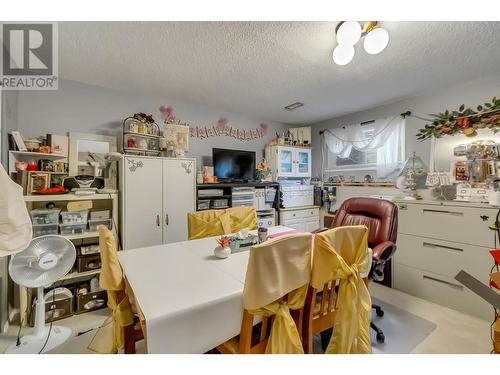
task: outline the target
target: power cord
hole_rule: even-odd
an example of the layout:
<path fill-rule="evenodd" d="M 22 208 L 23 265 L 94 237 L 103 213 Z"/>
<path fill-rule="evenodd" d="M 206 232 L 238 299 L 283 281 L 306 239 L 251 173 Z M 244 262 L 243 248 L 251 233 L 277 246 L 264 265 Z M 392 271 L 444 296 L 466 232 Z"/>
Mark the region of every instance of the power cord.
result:
<path fill-rule="evenodd" d="M 51 333 L 53 324 L 53 320 L 51 320 L 50 324 L 49 329 L 46 340 L 45 340 L 44 344 L 38 353 L 39 354 L 41 354 L 45 348 L 49 340 Z M 55 292 L 56 288 L 57 287 L 53 286 L 52 293 L 52 303 L 55 302 Z M 58 287 L 60 287 L 63 285 L 64 281 L 62 281 L 59 285 Z M 44 316 L 44 320 L 45 322 L 45 318 Z M 44 302 L 45 304 L 45 301 Z"/>

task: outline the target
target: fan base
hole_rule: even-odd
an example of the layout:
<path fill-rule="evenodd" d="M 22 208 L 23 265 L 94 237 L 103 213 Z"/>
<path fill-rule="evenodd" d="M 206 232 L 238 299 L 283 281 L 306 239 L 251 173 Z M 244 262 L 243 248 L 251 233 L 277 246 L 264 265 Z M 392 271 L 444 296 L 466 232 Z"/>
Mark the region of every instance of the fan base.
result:
<path fill-rule="evenodd" d="M 42 336 L 27 335 L 20 338 L 21 344 L 17 347 L 15 343 L 8 347 L 5 353 L 8 354 L 38 354 L 44 345 L 49 331 L 49 326 L 45 326 L 44 331 Z M 67 327 L 53 325 L 51 330 L 49 339 L 42 353 L 47 352 L 59 346 L 69 339 L 72 333 L 71 329 Z"/>

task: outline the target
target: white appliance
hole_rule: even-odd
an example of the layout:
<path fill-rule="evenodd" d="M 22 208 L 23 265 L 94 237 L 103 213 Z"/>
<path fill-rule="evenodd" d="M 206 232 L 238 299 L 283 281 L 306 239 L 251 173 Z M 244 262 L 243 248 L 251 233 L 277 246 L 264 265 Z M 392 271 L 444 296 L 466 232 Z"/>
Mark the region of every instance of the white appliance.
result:
<path fill-rule="evenodd" d="M 285 208 L 299 207 L 306 206 L 312 206 L 314 203 L 314 185 L 303 185 L 295 184 L 281 183 L 280 186 L 282 205 Z"/>
<path fill-rule="evenodd" d="M 264 210 L 270 210 L 273 206 L 273 205 L 277 191 L 277 188 L 273 187 L 267 187 L 263 188 L 255 188 L 255 198 L 254 205 L 257 211 Z"/>
<path fill-rule="evenodd" d="M 187 240 L 187 214 L 196 210 L 196 160 L 185 158 L 169 158 L 130 156 L 125 156 L 121 165 L 121 176 L 122 229 L 121 233 L 123 249 L 130 249 L 151 246 Z"/>
<path fill-rule="evenodd" d="M 261 227 L 268 228 L 274 226 L 275 226 L 275 210 L 273 209 L 267 209 L 269 210 L 265 210 L 257 211 L 257 227 Z"/>
<path fill-rule="evenodd" d="M 311 149 L 306 147 L 282 146 L 269 146 L 266 150 L 266 158 L 272 170 L 273 180 L 276 181 L 280 178 L 311 178 Z"/>

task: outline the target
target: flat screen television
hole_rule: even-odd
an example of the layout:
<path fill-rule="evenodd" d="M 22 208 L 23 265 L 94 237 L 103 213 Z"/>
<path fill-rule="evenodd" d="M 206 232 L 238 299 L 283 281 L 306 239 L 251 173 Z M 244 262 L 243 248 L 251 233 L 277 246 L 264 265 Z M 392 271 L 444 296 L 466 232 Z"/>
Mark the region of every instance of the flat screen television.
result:
<path fill-rule="evenodd" d="M 236 150 L 213 148 L 213 152 L 212 154 L 213 158 L 214 174 L 219 180 L 255 180 L 256 161 L 256 153 L 251 151 Z"/>

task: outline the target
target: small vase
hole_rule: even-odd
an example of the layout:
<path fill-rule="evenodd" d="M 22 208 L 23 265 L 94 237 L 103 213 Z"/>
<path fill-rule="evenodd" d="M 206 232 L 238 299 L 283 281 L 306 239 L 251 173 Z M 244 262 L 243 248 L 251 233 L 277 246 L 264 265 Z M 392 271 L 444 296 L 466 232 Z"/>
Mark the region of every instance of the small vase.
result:
<path fill-rule="evenodd" d="M 214 249 L 214 254 L 217 258 L 221 258 L 221 259 L 229 257 L 230 253 L 231 255 L 231 251 L 230 247 L 221 247 L 219 246 Z"/>

